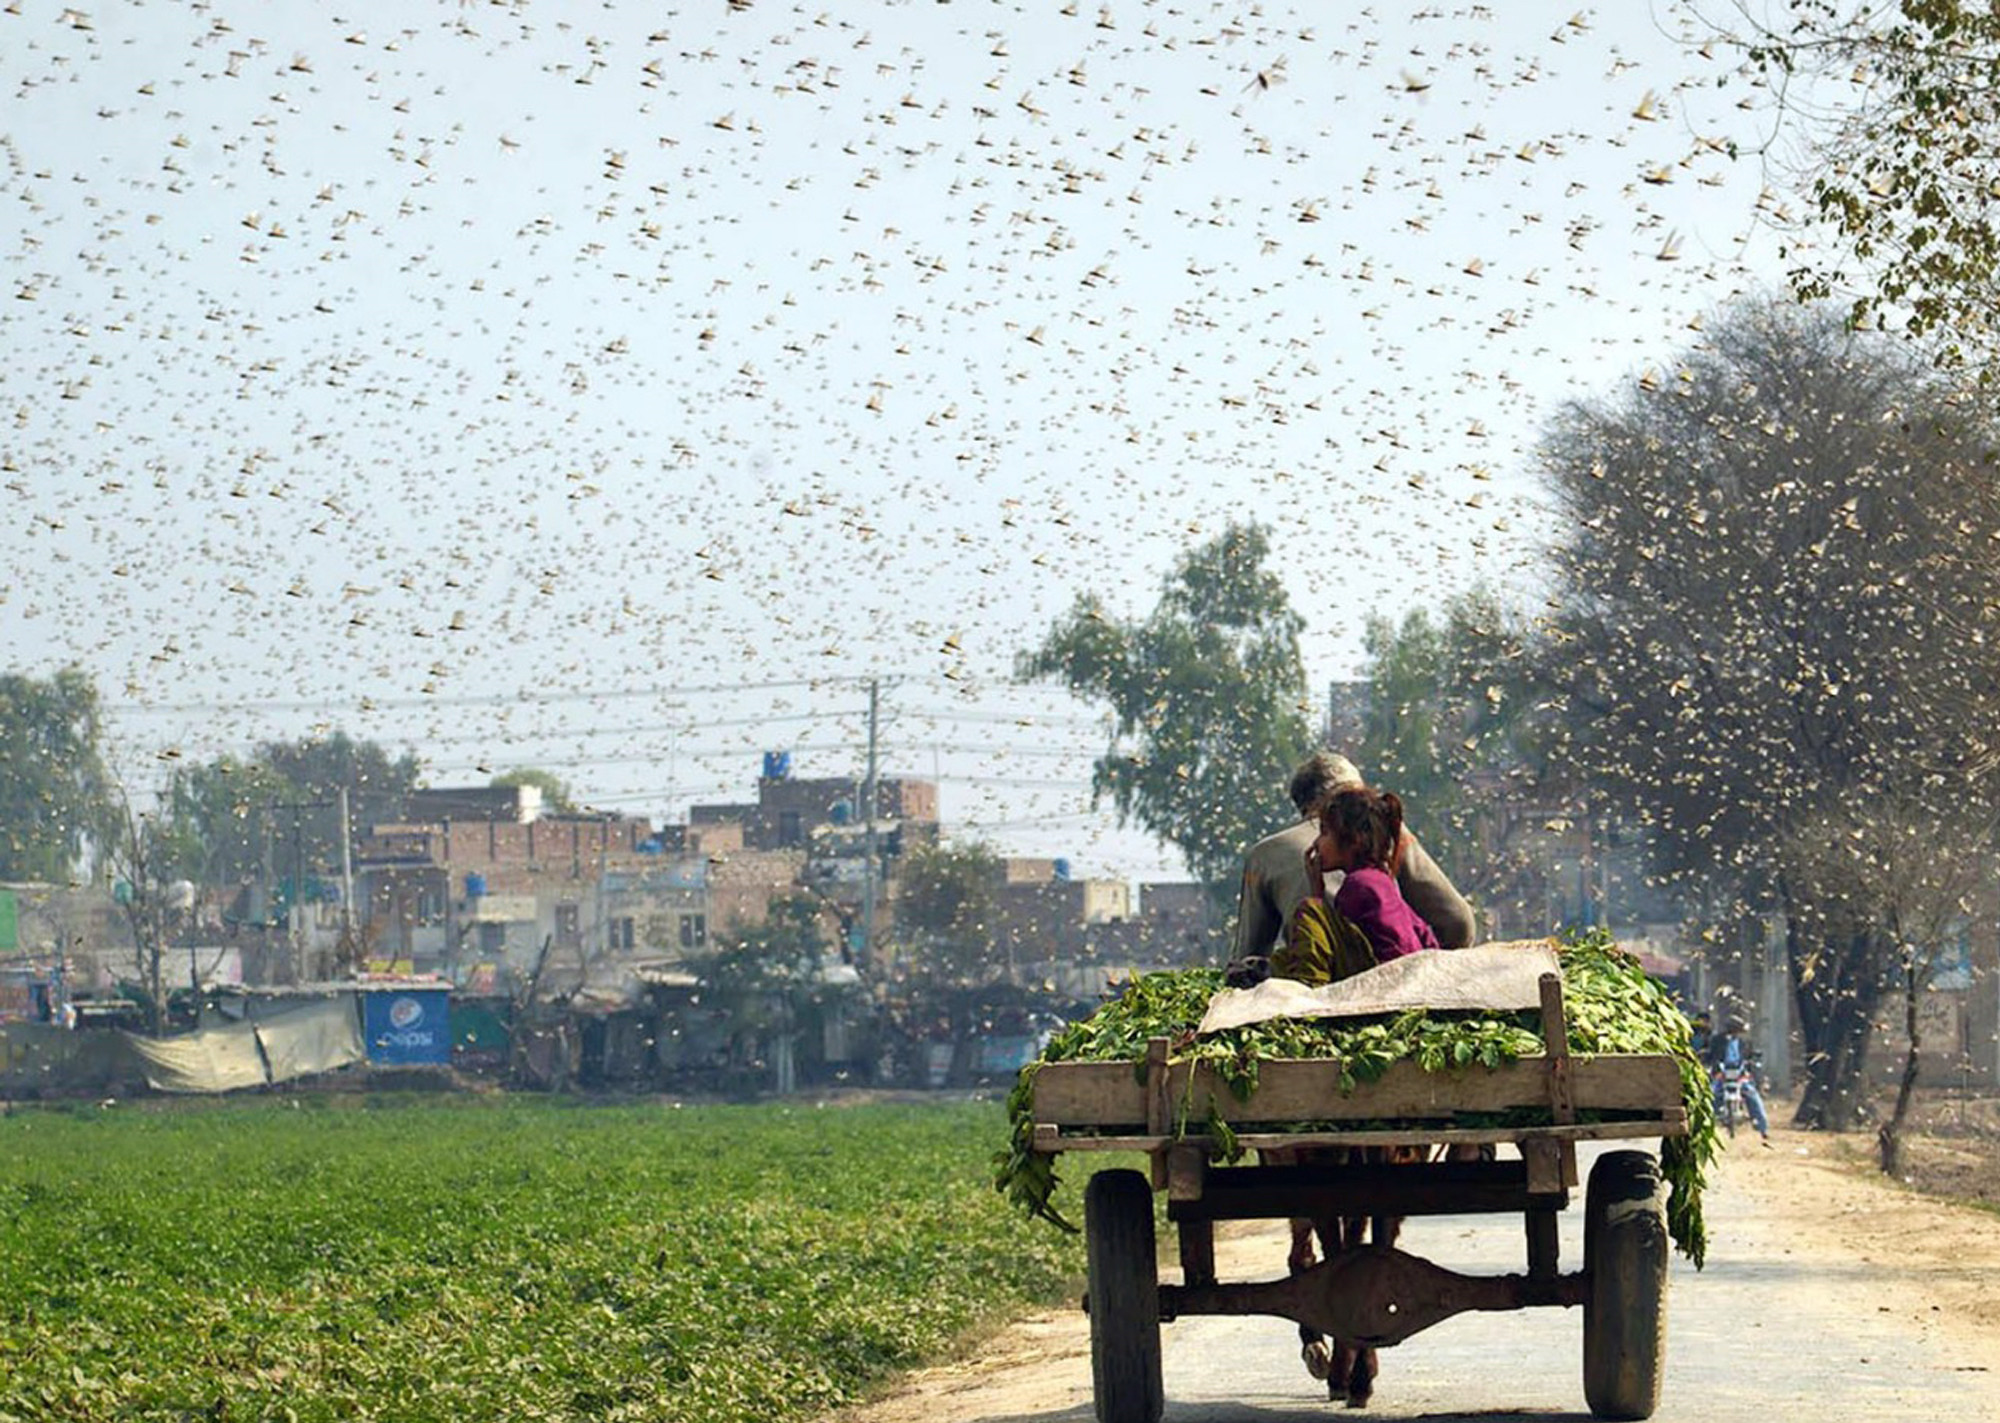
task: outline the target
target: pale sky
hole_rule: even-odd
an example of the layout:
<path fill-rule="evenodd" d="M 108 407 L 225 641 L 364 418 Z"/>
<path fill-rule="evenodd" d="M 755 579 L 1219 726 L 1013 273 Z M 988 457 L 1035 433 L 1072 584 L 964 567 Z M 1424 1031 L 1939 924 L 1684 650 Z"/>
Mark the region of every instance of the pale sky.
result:
<path fill-rule="evenodd" d="M 1759 142 L 1762 96 L 1678 5 L 987 4 L 132 3 L 78 9 L 23 0 L 0 13 L 5 75 L 0 404 L 0 665 L 41 675 L 76 661 L 99 680 L 121 773 L 143 795 L 168 765 L 334 728 L 422 756 L 436 785 L 530 764 L 557 771 L 592 805 L 677 819 L 689 802 L 749 798 L 763 749 L 790 749 L 799 775 L 859 773 L 867 677 L 883 679 L 883 773 L 939 779 L 947 829 L 1121 878 L 1180 878 L 1178 857 L 1088 808 L 1089 759 L 1105 748 L 1103 709 L 1008 681 L 1012 660 L 1087 590 L 1118 615 L 1143 615 L 1179 554 L 1245 515 L 1271 526 L 1315 687 L 1358 670 L 1364 618 L 1436 603 L 1480 580 L 1532 600 L 1545 523 L 1530 451 L 1553 408 L 1668 368 L 1718 303 L 1782 277 L 1769 172 L 1725 147 Z"/>

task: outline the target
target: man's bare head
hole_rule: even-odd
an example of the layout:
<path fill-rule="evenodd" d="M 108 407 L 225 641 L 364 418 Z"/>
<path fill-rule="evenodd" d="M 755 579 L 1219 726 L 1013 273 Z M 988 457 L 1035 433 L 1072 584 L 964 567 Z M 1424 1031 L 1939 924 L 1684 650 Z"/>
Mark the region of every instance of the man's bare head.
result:
<path fill-rule="evenodd" d="M 1292 801 L 1302 817 L 1316 819 L 1327 800 L 1338 790 L 1364 785 L 1363 778 L 1351 761 L 1336 752 L 1317 751 L 1299 766 L 1291 781 L 1289 791 Z"/>

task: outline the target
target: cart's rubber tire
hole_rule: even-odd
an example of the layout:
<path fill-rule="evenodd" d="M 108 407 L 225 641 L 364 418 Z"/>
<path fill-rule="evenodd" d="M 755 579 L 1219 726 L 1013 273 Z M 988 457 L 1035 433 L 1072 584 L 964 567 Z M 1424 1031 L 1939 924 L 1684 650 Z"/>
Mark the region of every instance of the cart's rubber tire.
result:
<path fill-rule="evenodd" d="M 1088 1274 L 1087 1308 L 1089 1312 L 1095 1409 L 1099 1423 L 1159 1423 L 1164 1408 L 1156 1241 L 1151 1187 L 1143 1173 L 1123 1169 L 1099 1171 L 1087 1184 L 1084 1201 Z"/>
<path fill-rule="evenodd" d="M 1657 1160 L 1646 1151 L 1621 1150 L 1604 1153 L 1592 1167 L 1586 1193 L 1584 1263 L 1588 1287 L 1583 1320 L 1583 1369 L 1586 1400 L 1594 1418 L 1632 1420 L 1649 1418 L 1657 1406 L 1665 1353 L 1669 1238 L 1666 1221 L 1666 1192 Z"/>

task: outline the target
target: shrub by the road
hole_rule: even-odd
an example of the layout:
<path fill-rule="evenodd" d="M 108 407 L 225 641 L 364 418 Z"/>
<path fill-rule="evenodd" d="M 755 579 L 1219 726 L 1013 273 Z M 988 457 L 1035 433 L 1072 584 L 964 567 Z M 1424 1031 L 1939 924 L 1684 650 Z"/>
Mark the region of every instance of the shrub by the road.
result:
<path fill-rule="evenodd" d="M 275 1419 L 467 1423 L 487 1419 L 783 1420 L 809 1417 L 857 1396 L 874 1377 L 920 1360 L 1023 1301 L 1048 1299 L 1081 1271 L 1077 1243 L 1019 1218 L 992 1190 L 987 1154 L 1002 1112 L 993 1104 L 698 1107 L 408 1101 L 374 1108 L 304 1099 L 167 1111 L 131 1107 L 22 1112 L 0 1119 L 0 1420 Z"/>

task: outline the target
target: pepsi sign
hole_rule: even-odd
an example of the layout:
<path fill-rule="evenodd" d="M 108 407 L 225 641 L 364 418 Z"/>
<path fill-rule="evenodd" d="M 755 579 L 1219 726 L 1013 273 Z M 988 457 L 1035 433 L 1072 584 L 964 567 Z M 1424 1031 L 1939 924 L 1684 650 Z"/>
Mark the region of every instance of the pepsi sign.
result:
<path fill-rule="evenodd" d="M 447 1065 L 451 1060 L 448 989 L 400 989 L 364 993 L 364 1034 L 368 1059 L 374 1063 L 390 1065 Z"/>

